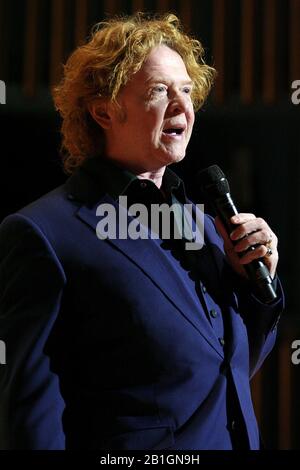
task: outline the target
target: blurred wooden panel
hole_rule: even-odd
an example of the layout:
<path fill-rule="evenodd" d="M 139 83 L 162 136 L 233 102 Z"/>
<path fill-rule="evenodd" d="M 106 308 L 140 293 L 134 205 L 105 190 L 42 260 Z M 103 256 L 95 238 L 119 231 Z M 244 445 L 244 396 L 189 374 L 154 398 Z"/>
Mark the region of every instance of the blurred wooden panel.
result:
<path fill-rule="evenodd" d="M 179 5 L 179 15 L 182 22 L 182 23 L 187 30 L 188 32 L 191 28 L 192 22 L 192 0 L 186 1 L 188 0 L 180 0 Z"/>
<path fill-rule="evenodd" d="M 51 30 L 51 35 L 50 68 L 50 85 L 56 84 L 59 80 L 61 76 L 62 72 L 62 66 L 64 59 L 64 50 L 65 20 L 65 0 L 52 0 Z"/>
<path fill-rule="evenodd" d="M 277 13 L 276 15 L 277 5 L 275 0 L 264 0 L 263 19 L 263 75 L 262 80 L 263 86 L 262 93 L 263 103 L 270 104 L 274 102 L 276 98 L 276 54 L 277 50 L 276 31 L 276 23 Z"/>
<path fill-rule="evenodd" d="M 284 0 L 289 5 L 282 9 L 280 0 L 207 0 L 202 3 L 195 0 L 152 0 L 132 0 L 127 4 L 125 0 L 36 0 L 23 0 L 22 4 L 26 5 L 25 15 L 21 19 L 25 29 L 24 40 L 12 59 L 10 47 L 11 38 L 15 36 L 15 9 L 18 0 L 0 0 L 0 79 L 8 80 L 21 65 L 22 80 L 18 75 L 17 80 L 27 96 L 33 95 L 39 85 L 39 81 L 55 83 L 60 79 L 66 51 L 83 42 L 87 38 L 89 22 L 102 16 L 104 11 L 107 17 L 122 13 L 122 8 L 132 12 L 148 10 L 151 5 L 161 12 L 173 11 L 178 14 L 185 28 L 190 31 L 193 25 L 195 37 L 203 37 L 200 28 L 207 25 L 205 46 L 212 51 L 213 63 L 219 72 L 212 97 L 218 106 L 224 104 L 226 99 L 234 96 L 239 87 L 242 104 L 253 103 L 256 97 L 267 104 L 275 103 L 286 90 L 279 90 L 281 82 L 300 80 L 300 0 Z M 257 66 L 263 70 L 256 70 L 256 52 L 261 39 L 261 63 Z M 195 17 L 196 9 L 201 11 L 198 24 Z M 258 97 L 257 87 L 261 83 L 262 95 Z M 239 46 L 241 46 L 241 55 L 237 57 Z M 48 8 L 50 4 L 51 14 L 48 19 Z"/>
<path fill-rule="evenodd" d="M 279 404 L 278 417 L 278 441 L 280 450 L 287 450 L 291 449 L 291 373 L 291 350 L 290 337 L 288 336 L 283 338 L 279 348 L 278 371 L 279 369 L 278 380 L 278 400 Z"/>
<path fill-rule="evenodd" d="M 169 0 L 157 0 L 156 6 L 156 10 L 161 13 L 166 13 L 172 10 L 172 4 L 173 2 Z"/>
<path fill-rule="evenodd" d="M 108 16 L 108 17 L 112 16 L 116 14 L 120 14 L 122 13 L 121 8 L 121 4 L 120 0 L 104 0 L 103 3 L 103 10 L 106 17 Z"/>
<path fill-rule="evenodd" d="M 144 0 L 132 0 L 132 13 L 138 12 L 140 11 L 144 11 L 145 5 L 145 4 Z"/>
<path fill-rule="evenodd" d="M 225 49 L 226 45 L 225 36 L 225 0 L 213 0 L 213 42 L 212 46 L 214 66 L 217 70 L 218 74 L 215 85 L 213 95 L 214 101 L 218 104 L 223 104 L 225 97 Z"/>
<path fill-rule="evenodd" d="M 255 8 L 254 0 L 242 0 L 241 9 L 241 56 L 240 65 L 241 87 L 240 94 L 241 92 L 241 101 L 246 104 L 253 102 L 254 98 L 254 40 L 255 42 L 254 28 L 255 24 L 254 19 L 254 6 Z"/>
<path fill-rule="evenodd" d="M 0 79 L 7 79 L 8 73 L 8 47 L 3 47 L 3 45 L 7 44 L 7 34 L 9 21 L 8 20 L 8 12 L 6 6 L 7 6 L 5 0 L 0 0 L 0 43 L 1 47 L 0 52 L 0 72 L 1 74 Z"/>
<path fill-rule="evenodd" d="M 26 9 L 25 29 L 24 50 L 23 82 L 23 91 L 26 96 L 33 96 L 36 92 L 38 84 L 37 72 L 38 60 L 38 28 L 39 6 L 39 0 L 27 0 Z"/>
<path fill-rule="evenodd" d="M 76 0 L 75 9 L 75 30 L 74 34 L 75 44 L 77 46 L 83 42 L 87 35 L 88 30 L 87 32 L 88 4 L 88 0 Z"/>
<path fill-rule="evenodd" d="M 300 80 L 300 55 L 299 51 L 300 41 L 300 0 L 290 0 L 290 5 L 289 28 L 289 59 L 290 67 L 289 74 L 291 82 L 295 80 Z"/>

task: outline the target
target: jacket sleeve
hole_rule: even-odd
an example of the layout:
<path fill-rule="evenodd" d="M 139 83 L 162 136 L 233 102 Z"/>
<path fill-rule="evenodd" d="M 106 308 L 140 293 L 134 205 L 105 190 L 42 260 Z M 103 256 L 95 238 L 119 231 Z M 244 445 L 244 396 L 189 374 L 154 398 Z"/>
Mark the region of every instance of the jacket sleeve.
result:
<path fill-rule="evenodd" d="M 62 415 L 64 404 L 59 388 L 58 378 L 50 369 L 49 357 L 45 353 L 46 342 L 59 311 L 62 293 L 66 278 L 61 265 L 52 247 L 42 232 L 32 221 L 20 214 L 16 214 L 6 218 L 0 227 L 0 338 L 6 345 L 6 364 L 0 366 L 0 449 L 64 449 L 64 435 L 62 427 Z"/>
<path fill-rule="evenodd" d="M 250 284 L 240 279 L 236 279 L 237 277 L 234 272 L 231 277 L 235 280 L 235 293 L 238 300 L 238 304 L 239 312 L 247 328 L 249 346 L 250 370 L 250 377 L 252 377 L 260 367 L 266 357 L 270 352 L 274 346 L 277 335 L 277 327 L 284 308 L 284 294 L 281 283 L 278 277 L 275 279 L 277 299 L 269 304 L 264 303 L 252 293 Z"/>
<path fill-rule="evenodd" d="M 228 292 L 232 292 L 236 300 L 237 310 L 241 317 L 247 329 L 249 349 L 250 369 L 250 377 L 252 377 L 259 368 L 273 347 L 276 339 L 277 327 L 279 320 L 284 308 L 284 294 L 281 283 L 277 275 L 275 280 L 277 299 L 271 303 L 267 304 L 258 299 L 252 291 L 250 282 L 238 275 L 231 267 L 227 261 L 223 246 L 223 241 L 215 227 L 213 218 L 209 216 L 208 220 L 214 225 L 214 229 L 218 240 L 216 242 L 219 248 L 224 254 L 224 258 L 222 278 Z"/>

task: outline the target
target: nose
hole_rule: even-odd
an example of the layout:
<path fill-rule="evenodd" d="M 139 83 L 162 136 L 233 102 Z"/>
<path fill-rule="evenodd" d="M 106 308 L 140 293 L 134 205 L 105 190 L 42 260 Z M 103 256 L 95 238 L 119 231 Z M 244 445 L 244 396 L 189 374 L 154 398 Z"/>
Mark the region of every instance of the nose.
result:
<path fill-rule="evenodd" d="M 190 100 L 188 95 L 179 92 L 175 93 L 174 94 L 170 100 L 169 109 L 169 113 L 172 115 L 176 115 L 188 112 L 190 110 L 191 104 Z"/>

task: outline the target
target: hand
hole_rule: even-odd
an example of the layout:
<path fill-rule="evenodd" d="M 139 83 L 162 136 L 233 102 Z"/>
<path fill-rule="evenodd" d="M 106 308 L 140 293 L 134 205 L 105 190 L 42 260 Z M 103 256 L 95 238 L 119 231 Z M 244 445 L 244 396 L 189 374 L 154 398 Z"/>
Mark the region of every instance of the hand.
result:
<path fill-rule="evenodd" d="M 272 278 L 274 278 L 279 257 L 277 249 L 278 243 L 277 237 L 267 224 L 264 219 L 255 217 L 255 215 L 246 213 L 240 213 L 230 219 L 231 223 L 237 226 L 231 233 L 229 237 L 218 216 L 215 221 L 217 229 L 224 241 L 224 248 L 229 261 L 234 270 L 242 276 L 247 277 L 246 270 L 242 267 L 255 259 L 264 258 L 264 262 L 268 269 Z M 255 249 L 245 253 L 240 258 L 238 255 L 246 250 L 251 246 L 259 244 Z M 268 250 L 266 243 L 273 253 L 267 256 Z M 233 245 L 232 241 L 236 242 Z"/>

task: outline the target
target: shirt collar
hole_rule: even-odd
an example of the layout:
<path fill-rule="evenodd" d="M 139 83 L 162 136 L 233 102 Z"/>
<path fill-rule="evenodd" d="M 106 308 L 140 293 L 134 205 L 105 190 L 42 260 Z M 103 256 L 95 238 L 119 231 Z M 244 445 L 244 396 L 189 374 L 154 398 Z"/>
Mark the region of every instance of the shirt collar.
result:
<path fill-rule="evenodd" d="M 130 186 L 140 180 L 136 175 L 125 169 L 120 167 L 116 163 L 109 159 L 104 157 L 95 157 L 91 159 L 88 159 L 83 165 L 85 171 L 97 178 L 100 177 L 106 191 L 114 200 L 117 200 L 120 195 L 126 194 Z M 184 203 L 186 199 L 184 184 L 183 182 L 173 171 L 166 167 L 163 177 L 162 185 L 165 193 L 169 196 L 175 192 L 177 197 L 180 202 Z M 148 180 L 158 191 L 159 190 L 152 181 Z"/>

